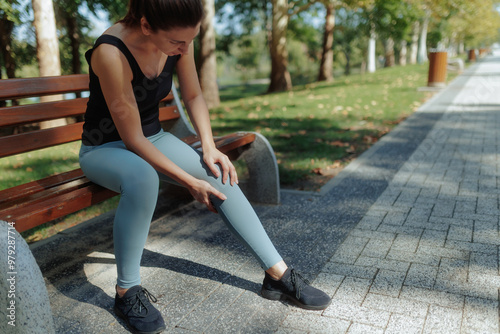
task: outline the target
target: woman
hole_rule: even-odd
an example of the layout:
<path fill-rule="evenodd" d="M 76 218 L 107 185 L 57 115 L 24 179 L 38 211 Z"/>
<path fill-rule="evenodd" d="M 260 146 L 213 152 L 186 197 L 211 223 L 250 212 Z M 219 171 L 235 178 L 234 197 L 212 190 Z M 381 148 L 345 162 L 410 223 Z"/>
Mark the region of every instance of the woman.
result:
<path fill-rule="evenodd" d="M 269 239 L 254 211 L 238 187 L 238 177 L 231 161 L 214 146 L 208 111 L 201 92 L 195 67 L 192 42 L 199 32 L 203 9 L 200 0 L 130 0 L 128 14 L 98 38 L 93 48 L 86 53 L 90 75 L 90 95 L 86 113 L 79 163 L 87 177 L 94 182 L 122 194 L 114 220 L 114 244 L 118 275 L 114 310 L 133 331 L 140 333 L 159 333 L 166 327 L 161 315 L 148 300 L 156 301 L 140 284 L 140 262 L 157 199 L 159 180 L 180 184 L 188 189 L 195 199 L 207 206 L 209 210 L 219 213 L 229 228 L 254 255 L 265 271 L 262 295 L 269 299 L 288 299 L 307 309 L 325 309 L 331 301 L 326 294 L 310 286 L 292 269 L 287 267 Z M 177 74 L 186 109 L 202 144 L 202 155 L 171 134 L 162 130 L 158 118 L 158 103 L 170 92 L 174 67 Z"/>

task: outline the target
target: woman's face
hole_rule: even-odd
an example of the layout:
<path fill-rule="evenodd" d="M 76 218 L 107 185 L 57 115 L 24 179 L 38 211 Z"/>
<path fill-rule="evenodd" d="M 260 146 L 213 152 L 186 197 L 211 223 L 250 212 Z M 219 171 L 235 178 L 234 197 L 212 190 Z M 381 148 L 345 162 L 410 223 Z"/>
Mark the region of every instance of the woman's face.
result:
<path fill-rule="evenodd" d="M 167 30 L 159 30 L 155 32 L 147 28 L 150 26 L 146 23 L 147 27 L 143 25 L 143 29 L 146 29 L 147 33 L 152 43 L 162 52 L 169 56 L 188 54 L 189 47 L 194 39 L 198 34 L 200 30 L 200 24 L 194 27 L 184 27 L 174 28 Z"/>

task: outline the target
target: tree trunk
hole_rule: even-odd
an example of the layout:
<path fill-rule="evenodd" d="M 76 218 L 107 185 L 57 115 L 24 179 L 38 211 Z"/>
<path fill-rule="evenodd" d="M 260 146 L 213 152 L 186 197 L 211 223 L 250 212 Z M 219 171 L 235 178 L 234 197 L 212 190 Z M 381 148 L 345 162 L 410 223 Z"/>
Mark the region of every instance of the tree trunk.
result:
<path fill-rule="evenodd" d="M 333 3 L 329 2 L 326 6 L 325 26 L 324 30 L 323 39 L 323 45 L 319 73 L 318 77 L 318 81 L 326 81 L 330 82 L 333 81 L 333 36 L 335 24 L 335 8 Z"/>
<path fill-rule="evenodd" d="M 410 50 L 410 58 L 409 63 L 412 64 L 416 64 L 417 62 L 418 48 L 418 43 L 420 27 L 420 23 L 419 21 L 415 21 L 412 25 L 412 41 Z"/>
<path fill-rule="evenodd" d="M 32 4 L 34 16 L 34 24 L 37 43 L 37 57 L 39 65 L 39 74 L 41 77 L 46 76 L 56 76 L 61 75 L 61 70 L 59 50 L 53 4 L 51 0 L 32 0 Z M 39 127 L 45 128 L 68 124 L 64 118 L 56 120 L 41 122 Z M 41 97 L 42 102 L 58 100 L 62 99 L 61 95 Z"/>
<path fill-rule="evenodd" d="M 80 74 L 81 72 L 80 48 L 80 35 L 77 22 L 76 13 L 73 13 L 67 16 L 67 26 L 68 36 L 70 40 L 71 49 L 72 57 L 72 74 Z"/>
<path fill-rule="evenodd" d="M 460 40 L 458 44 L 458 54 L 462 54 L 465 53 L 465 45 L 463 41 L 464 40 Z"/>
<path fill-rule="evenodd" d="M 0 48 L 3 60 L 4 60 L 4 65 L 7 76 L 7 78 L 15 78 L 15 62 L 12 55 L 12 33 L 14 26 L 14 22 L 10 21 L 5 15 L 0 19 L 0 32 L 1 30 L 0 39 Z"/>
<path fill-rule="evenodd" d="M 346 62 L 344 74 L 347 76 L 351 74 L 350 54 L 352 53 L 345 50 L 344 49 L 344 53 L 346 60 Z"/>
<path fill-rule="evenodd" d="M 286 35 L 289 17 L 288 16 L 288 0 L 273 0 L 272 17 L 272 35 L 270 55 L 271 55 L 271 81 L 267 92 L 274 92 L 291 90 L 292 86 L 291 78 L 287 68 L 288 64 L 288 53 L 286 45 L 287 39 Z"/>
<path fill-rule="evenodd" d="M 418 63 L 422 63 L 428 60 L 427 55 L 427 49 L 426 44 L 428 27 L 430 14 L 429 12 L 426 16 L 424 20 L 421 28 L 420 39 L 419 47 L 417 61 Z"/>
<path fill-rule="evenodd" d="M 405 66 L 407 62 L 407 41 L 402 39 L 400 47 L 399 60 L 399 65 L 401 66 Z"/>
<path fill-rule="evenodd" d="M 0 19 L 0 31 L 3 33 L 0 33 L 0 50 L 4 63 L 5 71 L 8 78 L 15 78 L 15 63 L 12 54 L 12 31 L 14 26 L 14 22 L 10 21 L 4 14 Z M 6 105 L 6 101 L 0 101 L 0 107 L 4 107 Z M 11 105 L 18 105 L 17 100 L 13 100 Z M 0 67 L 0 79 L 2 79 L 2 72 Z"/>
<path fill-rule="evenodd" d="M 371 31 L 370 32 L 370 36 L 368 48 L 368 73 L 372 73 L 376 71 L 376 35 L 374 26 L 372 25 Z"/>
<path fill-rule="evenodd" d="M 394 40 L 390 37 L 385 40 L 384 46 L 385 50 L 385 63 L 384 67 L 393 67 L 395 63 L 394 46 Z"/>
<path fill-rule="evenodd" d="M 199 71 L 200 83 L 205 101 L 206 101 L 208 108 L 217 107 L 220 103 L 219 91 L 217 81 L 217 74 L 216 55 L 215 50 L 216 46 L 215 39 L 215 30 L 212 22 L 215 14 L 214 0 L 203 0 L 203 4 L 205 11 L 205 15 L 202 21 L 200 31 L 200 59 Z"/>

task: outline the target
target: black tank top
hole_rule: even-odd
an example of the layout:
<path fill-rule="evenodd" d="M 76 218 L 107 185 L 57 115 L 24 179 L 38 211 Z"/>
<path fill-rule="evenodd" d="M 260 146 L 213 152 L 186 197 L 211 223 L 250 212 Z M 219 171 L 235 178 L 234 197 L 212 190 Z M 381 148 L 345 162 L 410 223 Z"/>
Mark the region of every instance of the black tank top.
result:
<path fill-rule="evenodd" d="M 83 126 L 82 143 L 88 146 L 96 146 L 109 142 L 121 140 L 111 116 L 110 112 L 103 95 L 98 77 L 93 72 L 90 60 L 93 50 L 103 43 L 114 45 L 124 54 L 128 61 L 133 74 L 132 85 L 140 116 L 142 129 L 145 136 L 150 136 L 156 134 L 162 129 L 159 120 L 159 104 L 160 100 L 167 96 L 171 89 L 172 81 L 172 76 L 175 65 L 180 56 L 168 57 L 165 65 L 162 71 L 157 78 L 149 79 L 142 72 L 136 60 L 125 44 L 117 37 L 109 35 L 103 35 L 96 40 L 94 47 L 86 52 L 85 56 L 89 66 L 89 71 L 90 81 L 89 88 L 90 94 L 85 115 L 85 122 Z"/>

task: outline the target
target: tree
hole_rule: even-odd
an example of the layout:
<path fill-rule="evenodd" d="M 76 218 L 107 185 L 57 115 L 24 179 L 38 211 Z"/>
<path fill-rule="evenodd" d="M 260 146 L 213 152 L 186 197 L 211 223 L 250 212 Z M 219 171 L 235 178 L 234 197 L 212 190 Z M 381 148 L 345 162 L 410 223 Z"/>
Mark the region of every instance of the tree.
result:
<path fill-rule="evenodd" d="M 288 9 L 288 0 L 272 0 L 272 28 L 270 48 L 271 62 L 271 67 L 270 84 L 268 88 L 268 92 L 274 92 L 291 90 L 292 84 L 290 74 L 287 68 L 288 64 L 287 36 L 286 36 L 289 18 Z"/>
<path fill-rule="evenodd" d="M 323 34 L 323 40 L 322 53 L 318 78 L 318 81 L 329 81 L 333 80 L 333 50 L 332 48 L 334 40 L 335 18 L 336 10 L 341 7 L 356 10 L 358 7 L 367 6 L 374 0 L 361 0 L 357 1 L 351 0 L 321 0 L 321 1 L 325 7 L 325 26 Z M 350 72 L 347 68 L 346 72 Z"/>
<path fill-rule="evenodd" d="M 375 0 L 371 15 L 372 18 L 376 18 L 373 22 L 378 35 L 384 40 L 385 58 L 385 67 L 391 67 L 395 65 L 395 43 L 400 42 L 406 39 L 409 31 L 411 14 L 407 3 L 402 0 Z"/>
<path fill-rule="evenodd" d="M 217 107 L 220 103 L 219 91 L 217 81 L 217 72 L 215 46 L 216 46 L 215 35 L 215 30 L 213 24 L 213 20 L 215 13 L 215 9 L 214 0 L 203 0 L 203 4 L 205 11 L 205 15 L 201 23 L 200 34 L 199 70 L 200 83 L 205 100 L 209 108 Z"/>
<path fill-rule="evenodd" d="M 71 63 L 71 73 L 76 74 L 82 73 L 81 72 L 82 65 L 80 57 L 80 46 L 82 37 L 81 28 L 84 22 L 88 27 L 88 20 L 79 13 L 79 8 L 82 2 L 78 0 L 55 0 L 54 5 L 59 29 L 64 32 L 63 36 L 69 39 Z"/>
<path fill-rule="evenodd" d="M 16 62 L 15 62 L 12 50 L 12 32 L 14 28 L 14 24 L 19 21 L 18 17 L 19 13 L 13 6 L 15 3 L 17 6 L 17 1 L 13 0 L 8 0 L 5 2 L 0 2 L 0 49 L 1 55 L 7 78 L 14 78 L 15 76 Z M 0 79 L 1 77 L 1 69 L 0 71 Z"/>
<path fill-rule="evenodd" d="M 325 25 L 323 35 L 323 41 L 318 80 L 319 81 L 333 81 L 333 44 L 334 38 L 335 16 L 335 5 L 333 1 L 328 1 L 324 4 L 326 9 L 325 20 Z"/>
<path fill-rule="evenodd" d="M 56 25 L 52 0 L 32 0 L 32 4 L 34 16 L 34 23 L 37 43 L 37 56 L 39 67 L 39 72 L 40 76 L 54 76 L 61 75 L 61 71 L 58 40 L 56 30 Z M 41 122 L 39 127 L 46 128 L 68 124 L 64 118 L 56 120 Z M 41 97 L 41 101 L 45 102 L 48 101 L 60 100 L 63 96 L 58 95 L 54 96 Z"/>
<path fill-rule="evenodd" d="M 360 55 L 366 51 L 366 47 L 363 47 L 363 44 L 366 44 L 366 34 L 361 32 L 366 29 L 366 28 L 362 19 L 363 17 L 360 10 L 351 10 L 344 8 L 342 8 L 337 11 L 337 20 L 334 35 L 335 51 L 339 50 L 344 54 L 345 60 L 345 66 L 344 75 L 350 75 L 351 71 L 352 62 L 356 60 L 352 58 L 356 54 Z M 361 66 L 366 66 L 364 60 L 358 59 L 363 65 Z"/>
<path fill-rule="evenodd" d="M 448 40 L 451 45 L 458 49 L 459 52 L 464 50 L 462 49 L 465 42 L 469 48 L 478 48 L 487 46 L 498 41 L 500 24 L 500 14 L 495 8 L 496 0 L 485 0 L 483 1 L 472 1 L 461 4 L 447 19 L 447 23 L 446 28 L 443 32 L 444 38 Z"/>
<path fill-rule="evenodd" d="M 32 0 L 32 4 L 34 16 L 34 22 L 37 44 L 37 57 L 39 66 L 40 76 L 47 76 L 60 75 L 61 73 L 58 39 L 56 29 L 54 10 L 52 0 Z"/>
<path fill-rule="evenodd" d="M 126 12 L 126 1 L 104 0 L 54 0 L 54 5 L 57 27 L 60 33 L 60 43 L 63 47 L 61 49 L 61 58 L 63 72 L 67 72 L 77 74 L 82 72 L 82 46 L 90 47 L 92 43 L 89 37 L 85 32 L 90 30 L 91 24 L 89 17 L 82 15 L 82 12 L 89 12 L 93 15 L 97 16 L 97 11 L 102 10 L 108 13 L 108 19 L 113 23 L 124 16 Z"/>

